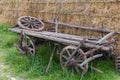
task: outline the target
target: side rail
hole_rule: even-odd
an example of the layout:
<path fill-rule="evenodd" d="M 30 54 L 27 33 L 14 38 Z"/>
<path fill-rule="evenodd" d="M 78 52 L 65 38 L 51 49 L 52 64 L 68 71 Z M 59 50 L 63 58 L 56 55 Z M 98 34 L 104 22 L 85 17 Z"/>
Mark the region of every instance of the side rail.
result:
<path fill-rule="evenodd" d="M 63 26 L 67 27 L 80 29 L 93 31 L 106 33 L 110 33 L 114 31 L 112 30 L 102 29 L 89 27 L 83 26 L 78 26 L 65 23 L 59 22 L 55 19 L 56 20 L 50 21 L 46 21 L 42 20 L 44 23 L 55 24 L 56 29 L 55 27 L 56 31 L 57 33 L 58 31 L 58 29 L 60 25 Z M 115 34 L 120 34 L 120 32 L 115 32 Z"/>

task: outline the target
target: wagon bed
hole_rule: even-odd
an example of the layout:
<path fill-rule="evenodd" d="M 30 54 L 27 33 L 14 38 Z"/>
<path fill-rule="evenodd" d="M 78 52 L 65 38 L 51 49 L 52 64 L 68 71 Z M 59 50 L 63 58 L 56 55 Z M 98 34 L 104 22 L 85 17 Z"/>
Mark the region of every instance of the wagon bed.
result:
<path fill-rule="evenodd" d="M 97 41 L 101 40 L 97 38 L 96 39 L 92 39 L 84 37 L 74 35 L 59 33 L 51 32 L 47 31 L 43 31 L 39 32 L 33 31 L 22 29 L 18 27 L 16 28 L 11 28 L 10 30 L 17 33 L 21 33 L 22 30 L 26 35 L 27 35 L 35 37 L 44 39 L 53 41 L 64 44 L 65 45 L 72 45 L 77 46 L 81 44 L 80 42 L 85 41 L 84 47 L 87 47 L 92 48 L 90 47 L 94 48 L 97 47 L 97 48 L 101 47 L 101 49 L 107 51 L 108 51 L 112 48 L 109 46 L 110 47 L 104 46 L 100 47 L 102 46 L 100 45 L 96 46 L 97 42 Z"/>

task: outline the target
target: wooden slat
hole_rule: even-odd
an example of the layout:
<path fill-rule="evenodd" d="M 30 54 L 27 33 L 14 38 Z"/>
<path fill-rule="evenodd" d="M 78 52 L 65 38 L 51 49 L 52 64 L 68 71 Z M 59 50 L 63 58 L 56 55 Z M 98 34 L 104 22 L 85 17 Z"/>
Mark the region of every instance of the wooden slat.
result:
<path fill-rule="evenodd" d="M 41 33 L 44 35 L 53 36 L 51 37 L 56 37 L 60 38 L 73 40 L 78 41 L 83 40 L 83 37 L 72 35 L 60 33 L 57 33 L 44 31 Z"/>
<path fill-rule="evenodd" d="M 98 38 L 94 38 L 91 40 L 87 37 L 79 36 L 66 34 L 61 33 L 57 33 L 53 32 L 43 31 L 42 34 L 45 35 L 59 38 L 71 40 L 76 41 L 80 41 L 78 42 L 85 40 L 85 42 L 94 43 L 92 44 L 97 44 L 97 42 L 99 39 Z"/>

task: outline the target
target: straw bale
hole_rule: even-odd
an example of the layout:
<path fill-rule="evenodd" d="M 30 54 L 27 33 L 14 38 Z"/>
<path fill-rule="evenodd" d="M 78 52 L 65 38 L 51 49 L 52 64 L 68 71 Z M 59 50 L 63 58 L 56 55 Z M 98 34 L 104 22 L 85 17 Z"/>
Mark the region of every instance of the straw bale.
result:
<path fill-rule="evenodd" d="M 102 28 L 101 27 L 100 23 L 103 22 L 103 28 L 117 31 L 120 31 L 120 0 L 23 0 L 0 0 L 0 22 L 7 23 L 15 24 L 17 21 L 18 17 L 23 16 L 33 16 L 42 19 L 47 20 L 51 20 L 55 17 L 61 22 L 78 25 L 98 28 Z M 101 37 L 102 35 L 102 33 L 87 31 L 75 29 L 65 28 L 61 26 L 61 31 L 65 30 L 64 31 L 64 33 L 67 33 L 71 34 L 84 36 L 89 37 Z M 53 25 L 49 25 L 51 26 L 46 25 L 46 28 L 51 27 L 55 26 Z M 119 44 L 117 48 L 120 48 L 120 46 Z M 118 36 L 120 37 L 119 34 Z M 119 43 L 120 45 L 120 42 Z"/>

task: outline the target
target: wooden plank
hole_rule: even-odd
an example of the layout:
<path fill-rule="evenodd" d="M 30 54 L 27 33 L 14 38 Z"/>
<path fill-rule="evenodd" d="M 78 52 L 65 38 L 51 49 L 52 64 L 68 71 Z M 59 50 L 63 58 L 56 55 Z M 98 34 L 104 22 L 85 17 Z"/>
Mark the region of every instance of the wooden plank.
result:
<path fill-rule="evenodd" d="M 41 34 L 45 35 L 59 38 L 68 40 L 77 41 L 79 42 L 84 40 L 85 43 L 89 43 L 97 45 L 99 40 L 99 38 L 92 38 L 94 39 L 90 38 L 92 39 L 86 37 L 73 35 L 65 34 L 61 33 L 57 33 L 53 32 L 43 31 Z M 103 44 L 110 42 L 107 40 L 105 40 L 103 41 L 100 43 L 99 42 L 100 45 Z"/>
<path fill-rule="evenodd" d="M 82 41 L 83 40 L 88 43 L 90 43 L 97 44 L 99 40 L 99 38 L 95 38 L 91 39 L 93 38 L 89 39 L 88 37 L 79 36 L 66 34 L 61 33 L 57 33 L 53 32 L 43 31 L 42 34 L 44 35 L 48 35 L 49 36 L 61 38 L 71 40 L 78 41 Z M 106 39 L 103 43 L 102 41 L 101 44 L 104 43 L 108 42 Z"/>
<path fill-rule="evenodd" d="M 83 37 L 72 35 L 60 33 L 51 32 L 43 31 L 42 34 L 45 35 L 55 37 L 66 39 L 75 40 L 75 41 L 79 41 L 83 40 Z"/>

